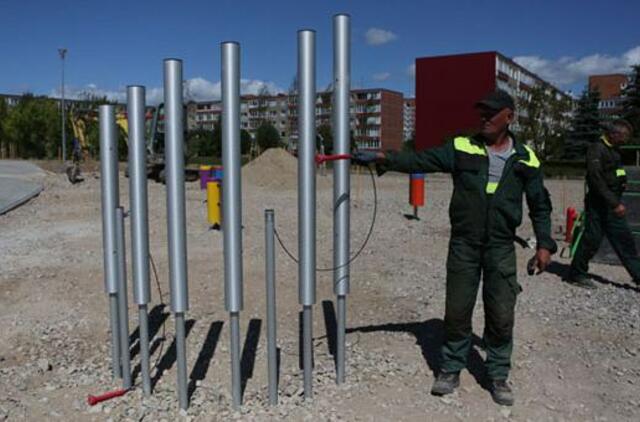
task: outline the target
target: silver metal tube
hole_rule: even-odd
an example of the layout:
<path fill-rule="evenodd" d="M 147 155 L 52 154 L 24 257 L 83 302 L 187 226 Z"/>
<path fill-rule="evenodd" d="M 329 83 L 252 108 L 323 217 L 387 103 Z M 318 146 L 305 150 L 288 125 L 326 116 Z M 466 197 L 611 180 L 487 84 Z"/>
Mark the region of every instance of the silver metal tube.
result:
<path fill-rule="evenodd" d="M 141 86 L 128 86 L 127 91 L 127 102 L 129 149 L 129 172 L 131 231 L 133 281 L 134 287 L 133 291 L 136 304 L 143 305 L 150 303 L 149 266 L 148 206 L 147 191 L 147 181 L 146 164 L 147 158 L 145 136 L 145 88 Z"/>
<path fill-rule="evenodd" d="M 222 70 L 221 74 L 222 94 L 222 161 L 224 170 L 222 203 L 223 207 L 223 241 L 225 292 L 225 307 L 228 312 L 239 312 L 243 309 L 242 244 L 241 229 L 242 219 L 240 155 L 240 47 L 238 43 L 232 42 L 221 43 L 221 56 Z"/>
<path fill-rule="evenodd" d="M 304 396 L 305 400 L 310 400 L 313 398 L 312 383 L 313 361 L 312 334 L 312 306 L 303 306 L 303 367 L 304 389 Z"/>
<path fill-rule="evenodd" d="M 276 405 L 278 401 L 277 351 L 277 331 L 276 312 L 275 259 L 274 227 L 275 223 L 274 218 L 274 212 L 271 208 L 265 211 L 265 267 L 266 281 L 267 303 L 266 307 L 267 317 L 267 343 L 268 365 L 268 381 L 269 401 L 270 405 Z"/>
<path fill-rule="evenodd" d="M 299 221 L 298 225 L 299 237 L 299 301 L 303 306 L 303 363 L 304 393 L 305 399 L 312 399 L 312 307 L 316 299 L 315 273 L 316 267 L 316 197 L 315 174 L 316 137 L 315 122 L 315 102 L 316 98 L 315 73 L 315 31 L 307 30 L 300 30 L 298 34 L 298 126 L 299 135 L 298 156 L 298 211 Z"/>
<path fill-rule="evenodd" d="M 165 59 L 164 65 L 165 134 L 166 173 L 167 197 L 167 214 L 171 307 L 172 313 L 185 313 L 188 309 L 188 292 L 186 252 L 185 187 L 183 115 L 182 73 L 182 61 L 175 59 Z"/>
<path fill-rule="evenodd" d="M 116 249 L 117 236 L 116 231 L 116 209 L 119 205 L 118 167 L 117 150 L 117 132 L 113 105 L 100 105 L 99 111 L 100 158 L 101 176 L 102 217 L 103 237 L 104 279 L 105 291 L 110 294 L 114 294 L 118 292 L 117 281 L 118 273 Z"/>
<path fill-rule="evenodd" d="M 139 305 L 139 338 L 141 362 L 141 375 L 144 395 L 148 397 L 151 393 L 150 364 L 149 343 L 148 312 L 147 305 Z"/>
<path fill-rule="evenodd" d="M 307 30 L 298 31 L 298 127 L 299 135 L 298 158 L 298 173 L 299 183 L 298 188 L 299 240 L 299 298 L 300 304 L 307 306 L 315 304 L 316 298 L 316 282 L 315 278 L 316 260 L 316 196 L 315 165 L 316 143 L 315 112 L 316 89 L 315 60 L 315 31 Z"/>
<path fill-rule="evenodd" d="M 231 364 L 232 386 L 232 400 L 234 409 L 238 409 L 242 403 L 241 378 L 240 342 L 239 316 L 239 312 L 231 312 L 230 317 L 231 333 L 230 331 L 231 355 Z"/>
<path fill-rule="evenodd" d="M 119 206 L 116 210 L 117 251 L 118 255 L 118 298 L 120 337 L 121 360 L 122 370 L 123 386 L 126 390 L 132 386 L 131 371 L 130 364 L 128 310 L 126 263 L 126 251 L 124 213 L 124 209 Z"/>
<path fill-rule="evenodd" d="M 109 293 L 110 317 L 110 324 L 112 345 L 112 371 L 113 379 L 122 378 L 122 373 L 120 361 L 120 329 L 118 307 L 118 297 L 117 293 Z"/>
<path fill-rule="evenodd" d="M 185 321 L 184 313 L 178 311 L 175 315 L 176 337 L 176 353 L 177 375 L 179 402 L 180 409 L 187 409 L 189 404 L 188 399 L 187 371 L 186 362 L 186 344 Z"/>
<path fill-rule="evenodd" d="M 346 319 L 346 296 L 339 295 L 337 298 L 337 343 L 336 347 L 337 351 L 336 381 L 339 385 L 345 381 L 345 349 Z"/>
<path fill-rule="evenodd" d="M 344 383 L 345 375 L 345 340 L 346 318 L 346 296 L 350 290 L 350 268 L 348 264 L 350 257 L 350 160 L 339 160 L 334 163 L 334 261 L 334 292 L 337 296 L 337 339 L 336 380 L 338 384 Z M 333 50 L 334 58 L 333 125 L 334 135 L 334 154 L 350 154 L 350 82 L 351 54 L 350 49 L 351 28 L 349 15 L 340 14 L 333 17 L 334 28 Z"/>
<path fill-rule="evenodd" d="M 348 15 L 341 14 L 334 16 L 334 81 L 333 106 L 334 154 L 350 154 L 350 19 Z M 334 165 L 334 267 L 338 268 L 334 272 L 334 293 L 338 295 L 345 295 L 349 293 L 349 268 L 348 263 L 350 252 L 350 164 L 349 160 L 337 160 Z"/>

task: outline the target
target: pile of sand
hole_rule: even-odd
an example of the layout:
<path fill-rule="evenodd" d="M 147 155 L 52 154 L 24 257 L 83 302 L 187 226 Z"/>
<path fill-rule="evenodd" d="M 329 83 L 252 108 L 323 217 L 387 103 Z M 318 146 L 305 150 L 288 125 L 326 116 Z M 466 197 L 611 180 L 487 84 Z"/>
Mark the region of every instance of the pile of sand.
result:
<path fill-rule="evenodd" d="M 255 159 L 242 167 L 242 182 L 252 186 L 285 189 L 297 189 L 297 169 L 298 163 L 296 158 L 285 150 L 281 148 L 269 148 Z"/>

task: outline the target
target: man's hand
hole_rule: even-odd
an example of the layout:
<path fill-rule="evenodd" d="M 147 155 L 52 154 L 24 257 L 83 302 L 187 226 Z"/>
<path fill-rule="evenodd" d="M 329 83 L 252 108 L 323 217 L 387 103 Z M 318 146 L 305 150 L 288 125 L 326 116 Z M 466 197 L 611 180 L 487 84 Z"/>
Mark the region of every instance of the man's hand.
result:
<path fill-rule="evenodd" d="M 621 203 L 615 207 L 613 211 L 616 216 L 621 218 L 625 216 L 626 212 L 626 207 Z"/>
<path fill-rule="evenodd" d="M 538 274 L 542 272 L 547 268 L 551 261 L 551 254 L 548 249 L 541 248 L 537 250 L 535 255 L 530 262 L 532 268 L 528 268 L 530 275 L 532 275 L 532 269 L 538 269 Z"/>
<path fill-rule="evenodd" d="M 357 151 L 352 154 L 351 162 L 360 165 L 367 166 L 371 163 L 381 162 L 385 157 L 384 153 L 380 152 L 363 150 L 364 151 Z"/>

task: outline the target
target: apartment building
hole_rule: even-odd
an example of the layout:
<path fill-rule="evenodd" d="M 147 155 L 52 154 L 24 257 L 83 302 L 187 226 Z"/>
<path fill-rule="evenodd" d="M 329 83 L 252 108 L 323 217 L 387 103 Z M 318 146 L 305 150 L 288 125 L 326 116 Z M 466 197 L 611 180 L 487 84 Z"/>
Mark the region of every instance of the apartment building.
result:
<path fill-rule="evenodd" d="M 602 75 L 593 75 L 589 76 L 588 85 L 590 91 L 599 91 L 600 99 L 598 106 L 600 114 L 604 117 L 617 117 L 621 115 L 622 111 L 622 103 L 623 101 L 622 94 L 629 81 L 628 75 L 622 74 L 606 74 Z"/>
<path fill-rule="evenodd" d="M 407 141 L 415 137 L 415 98 L 404 98 L 403 119 L 403 140 Z"/>

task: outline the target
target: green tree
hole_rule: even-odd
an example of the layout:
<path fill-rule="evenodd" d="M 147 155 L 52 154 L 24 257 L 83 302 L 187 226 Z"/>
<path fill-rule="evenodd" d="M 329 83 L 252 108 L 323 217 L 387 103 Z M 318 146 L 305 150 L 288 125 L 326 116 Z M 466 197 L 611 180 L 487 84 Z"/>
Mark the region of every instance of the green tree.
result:
<path fill-rule="evenodd" d="M 404 151 L 411 151 L 411 152 L 415 151 L 415 135 L 413 132 L 412 135 L 407 141 L 403 142 L 402 149 Z"/>
<path fill-rule="evenodd" d="M 563 96 L 559 96 L 555 91 L 544 85 L 533 86 L 529 93 L 528 98 L 519 100 L 519 107 L 523 112 L 523 116 L 519 119 L 520 131 L 519 136 L 536 151 L 543 160 L 552 155 L 559 155 L 563 145 L 567 129 L 566 118 L 571 109 L 571 100 Z"/>
<path fill-rule="evenodd" d="M 187 137 L 187 142 L 189 146 L 190 150 L 194 152 L 196 156 L 201 157 L 210 156 L 214 155 L 214 142 L 213 131 L 208 130 L 204 129 L 196 129 L 188 132 Z"/>
<path fill-rule="evenodd" d="M 280 136 L 277 129 L 269 122 L 265 121 L 260 126 L 257 130 L 256 135 L 256 141 L 261 151 L 265 151 L 266 149 L 278 147 L 280 146 Z"/>
<path fill-rule="evenodd" d="M 249 154 L 253 141 L 253 140 L 250 134 L 247 130 L 243 129 L 242 128 L 240 132 L 241 150 L 241 154 L 244 155 Z"/>
<path fill-rule="evenodd" d="M 599 91 L 590 91 L 585 89 L 578 101 L 576 110 L 571 123 L 571 130 L 568 134 L 565 144 L 564 153 L 564 158 L 569 159 L 583 159 L 587 148 L 588 144 L 598 140 L 601 133 L 601 120 L 598 108 L 600 97 Z"/>
<path fill-rule="evenodd" d="M 8 142 L 17 146 L 17 155 L 22 158 L 56 158 L 61 138 L 61 125 L 59 108 L 56 101 L 48 98 L 36 97 L 30 94 L 24 94 L 14 107 L 10 109 L 2 127 Z M 67 138 L 71 140 L 71 133 L 67 133 Z"/>
<path fill-rule="evenodd" d="M 627 87 L 623 91 L 623 117 L 629 121 L 635 128 L 634 135 L 636 138 L 640 138 L 640 65 L 634 65 Z"/>
<path fill-rule="evenodd" d="M 5 151 L 8 151 L 8 141 L 4 129 L 5 122 L 7 118 L 8 114 L 8 107 L 6 101 L 2 98 L 0 98 L 0 158 L 4 157 Z"/>

